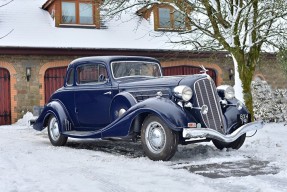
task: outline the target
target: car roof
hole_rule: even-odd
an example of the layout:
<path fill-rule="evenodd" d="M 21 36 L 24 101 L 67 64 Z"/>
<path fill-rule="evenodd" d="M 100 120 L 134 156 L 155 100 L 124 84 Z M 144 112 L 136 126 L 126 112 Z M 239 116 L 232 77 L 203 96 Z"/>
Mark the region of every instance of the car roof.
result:
<path fill-rule="evenodd" d="M 144 61 L 160 63 L 157 59 L 151 57 L 137 56 L 93 56 L 89 57 L 84 57 L 73 60 L 69 65 L 69 69 L 70 67 L 74 67 L 81 63 L 90 62 L 88 63 L 99 62 L 103 62 L 107 64 L 108 64 L 114 61 Z"/>

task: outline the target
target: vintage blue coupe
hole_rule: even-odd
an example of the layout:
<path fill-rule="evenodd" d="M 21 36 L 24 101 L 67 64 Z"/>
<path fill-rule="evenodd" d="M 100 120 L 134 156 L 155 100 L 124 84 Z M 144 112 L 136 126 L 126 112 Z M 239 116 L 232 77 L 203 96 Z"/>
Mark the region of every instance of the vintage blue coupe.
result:
<path fill-rule="evenodd" d="M 128 139 L 135 141 L 140 138 L 144 152 L 151 160 L 168 160 L 175 154 L 178 144 L 186 144 L 211 140 L 218 149 L 228 148 L 239 149 L 245 141 L 246 132 L 260 129 L 263 125 L 262 121 L 251 122 L 249 114 L 244 105 L 235 98 L 233 87 L 223 85 L 216 88 L 212 79 L 205 73 L 186 76 L 162 76 L 161 67 L 159 61 L 153 58 L 145 57 L 119 56 L 105 56 L 103 57 L 89 57 L 77 59 L 70 63 L 67 70 L 64 86 L 54 93 L 33 125 L 33 128 L 40 131 L 47 127 L 50 141 L 55 147 L 65 145 L 68 137 L 81 138 L 90 138 L 111 139 L 115 138 Z"/>

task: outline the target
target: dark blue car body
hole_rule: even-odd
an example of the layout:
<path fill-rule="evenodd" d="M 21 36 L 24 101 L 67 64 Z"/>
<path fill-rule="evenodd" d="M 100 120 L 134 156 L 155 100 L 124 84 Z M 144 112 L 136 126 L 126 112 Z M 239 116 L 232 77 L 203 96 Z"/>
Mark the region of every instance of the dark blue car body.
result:
<path fill-rule="evenodd" d="M 250 122 L 250 117 L 244 105 L 235 98 L 224 98 L 224 90 L 216 88 L 214 82 L 206 73 L 187 76 L 174 76 L 166 77 L 161 75 L 159 61 L 153 58 L 145 57 L 119 56 L 105 56 L 101 57 L 88 57 L 75 60 L 68 65 L 64 86 L 54 93 L 33 125 L 34 129 L 40 131 L 47 127 L 51 126 L 51 135 L 56 130 L 56 139 L 51 141 L 53 145 L 62 145 L 66 142 L 55 143 L 59 137 L 64 138 L 72 137 L 77 138 L 119 138 L 132 139 L 142 137 L 145 133 L 147 138 L 143 143 L 152 142 L 147 146 L 155 151 L 150 156 L 148 151 L 144 150 L 150 158 L 156 160 L 169 160 L 176 151 L 162 151 L 157 149 L 170 144 L 163 143 L 170 139 L 166 129 L 159 128 L 161 124 L 169 129 L 176 143 L 186 144 L 195 138 L 199 141 L 213 140 L 218 148 L 226 147 L 239 148 L 229 144 L 236 142 L 244 136 L 247 131 L 258 129 L 262 127 L 262 122 Z M 117 67 L 125 64 L 133 66 L 142 65 L 151 65 L 155 76 L 135 75 L 121 77 L 120 75 L 127 72 Z M 174 91 L 177 86 L 184 88 L 188 87 L 187 97 L 192 92 L 191 100 L 186 101 L 182 100 L 180 94 Z M 141 129 L 146 123 L 149 127 L 150 133 L 146 133 Z M 51 117 L 55 117 L 54 124 L 49 124 Z M 136 73 L 143 73 L 141 67 Z M 160 153 L 172 153 L 164 156 Z M 152 126 L 151 123 L 161 122 Z M 149 121 L 144 123 L 149 116 Z M 207 112 L 202 111 L 206 108 Z"/>

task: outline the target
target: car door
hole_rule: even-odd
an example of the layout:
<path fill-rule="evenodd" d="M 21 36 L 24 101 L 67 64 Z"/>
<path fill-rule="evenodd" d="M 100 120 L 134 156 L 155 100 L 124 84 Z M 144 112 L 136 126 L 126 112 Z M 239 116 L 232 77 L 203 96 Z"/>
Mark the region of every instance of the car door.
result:
<path fill-rule="evenodd" d="M 79 128 L 89 130 L 96 130 L 104 127 L 110 123 L 109 114 L 109 107 L 113 96 L 113 92 L 111 89 L 111 83 L 108 79 L 107 75 L 107 71 L 104 64 L 98 63 L 88 64 L 79 65 L 76 70 L 77 76 L 77 89 L 75 92 L 75 110 L 78 121 Z"/>

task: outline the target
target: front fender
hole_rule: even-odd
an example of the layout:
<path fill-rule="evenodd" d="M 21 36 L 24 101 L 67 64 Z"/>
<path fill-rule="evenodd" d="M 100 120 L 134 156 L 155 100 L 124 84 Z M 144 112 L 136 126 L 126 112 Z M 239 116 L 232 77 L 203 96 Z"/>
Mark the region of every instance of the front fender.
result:
<path fill-rule="evenodd" d="M 148 112 L 155 115 L 159 116 L 170 128 L 176 131 L 178 131 L 182 128 L 187 126 L 188 120 L 188 118 L 185 112 L 182 107 L 173 102 L 169 99 L 165 98 L 152 98 L 148 99 L 143 101 L 144 102 L 139 103 L 131 108 L 131 110 L 136 111 L 137 116 L 141 113 L 145 113 Z"/>
<path fill-rule="evenodd" d="M 238 124 L 237 117 L 237 115 L 242 114 L 247 114 L 249 113 L 246 107 L 246 106 L 243 105 L 242 109 L 240 110 L 239 111 L 236 107 L 237 102 L 239 102 L 239 100 L 235 98 L 227 100 L 227 101 L 229 105 L 223 112 L 227 123 L 227 133 L 231 133 L 235 130 L 240 126 L 242 125 Z"/>
<path fill-rule="evenodd" d="M 33 127 L 35 130 L 42 131 L 48 124 L 48 122 L 50 115 L 54 115 L 58 120 L 59 121 L 58 123 L 60 127 L 60 132 L 62 132 L 65 127 L 66 122 L 65 122 L 68 118 L 63 106 L 60 101 L 52 101 L 46 105 L 38 118 L 33 125 Z"/>
<path fill-rule="evenodd" d="M 133 120 L 138 116 L 143 113 L 156 115 L 162 119 L 167 125 L 171 129 L 175 131 L 181 131 L 183 127 L 186 127 L 190 119 L 194 120 L 193 117 L 188 117 L 182 108 L 173 102 L 169 99 L 163 98 L 150 98 L 134 105 L 125 112 L 122 117 L 119 118 L 114 121 L 102 131 L 102 137 L 107 137 L 126 136 L 130 133 Z"/>

